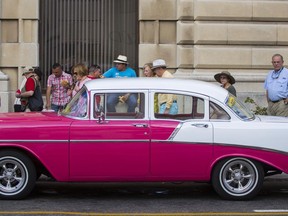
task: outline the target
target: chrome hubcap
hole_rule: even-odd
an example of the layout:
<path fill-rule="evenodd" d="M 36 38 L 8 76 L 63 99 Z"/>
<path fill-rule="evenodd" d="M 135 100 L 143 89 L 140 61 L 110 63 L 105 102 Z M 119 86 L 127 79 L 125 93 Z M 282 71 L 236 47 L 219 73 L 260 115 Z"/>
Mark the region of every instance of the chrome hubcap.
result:
<path fill-rule="evenodd" d="M 11 158 L 2 158 L 2 160 L 0 160 L 0 194 L 5 194 L 5 195 L 18 193 L 23 187 L 23 184 L 24 186 L 27 179 L 26 178 L 26 172 L 25 168 L 18 160 L 14 160 Z"/>
<path fill-rule="evenodd" d="M 251 163 L 250 162 L 243 159 L 238 159 L 240 160 L 231 160 L 227 162 L 226 163 L 223 167 L 221 173 L 221 183 L 223 187 L 224 190 L 228 193 L 234 195 L 244 195 L 248 193 L 255 188 L 256 183 L 258 180 L 258 175 L 256 167 Z"/>

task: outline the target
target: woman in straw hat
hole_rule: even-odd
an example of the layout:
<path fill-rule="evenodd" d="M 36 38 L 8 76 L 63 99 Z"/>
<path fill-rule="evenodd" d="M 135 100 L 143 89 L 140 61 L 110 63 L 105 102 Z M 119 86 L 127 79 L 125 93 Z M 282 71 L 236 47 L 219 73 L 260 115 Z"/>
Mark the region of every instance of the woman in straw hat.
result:
<path fill-rule="evenodd" d="M 221 87 L 225 88 L 226 90 L 235 96 L 237 96 L 236 94 L 236 90 L 233 85 L 235 82 L 235 80 L 233 76 L 227 71 L 222 71 L 222 72 L 217 74 L 214 76 L 215 80 L 221 84 Z"/>

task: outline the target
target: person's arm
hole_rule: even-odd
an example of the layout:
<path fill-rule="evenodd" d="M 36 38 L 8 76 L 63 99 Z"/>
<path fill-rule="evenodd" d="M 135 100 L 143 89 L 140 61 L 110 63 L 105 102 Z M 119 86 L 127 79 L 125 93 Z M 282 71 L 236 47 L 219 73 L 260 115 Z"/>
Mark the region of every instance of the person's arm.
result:
<path fill-rule="evenodd" d="M 20 94 L 20 98 L 23 97 L 28 97 L 26 98 L 33 96 L 34 92 L 33 90 L 29 90 L 31 91 L 27 91 Z"/>
<path fill-rule="evenodd" d="M 47 86 L 46 95 L 46 109 L 51 109 L 51 98 L 50 100 L 51 94 L 51 86 Z"/>
<path fill-rule="evenodd" d="M 103 75 L 105 78 L 111 78 L 112 76 L 112 69 L 114 68 L 110 68 L 110 69 L 106 71 Z"/>
<path fill-rule="evenodd" d="M 36 86 L 35 80 L 34 79 L 30 77 L 30 78 L 27 79 L 25 86 L 26 91 L 16 95 L 17 96 L 21 98 L 24 98 L 22 97 L 27 98 L 33 96 Z"/>
<path fill-rule="evenodd" d="M 268 91 L 267 89 L 266 91 L 266 96 L 267 104 L 269 102 Z"/>
<path fill-rule="evenodd" d="M 166 100 L 167 98 L 166 103 L 166 108 L 164 113 L 168 114 L 171 107 L 173 103 L 173 94 L 166 94 Z"/>

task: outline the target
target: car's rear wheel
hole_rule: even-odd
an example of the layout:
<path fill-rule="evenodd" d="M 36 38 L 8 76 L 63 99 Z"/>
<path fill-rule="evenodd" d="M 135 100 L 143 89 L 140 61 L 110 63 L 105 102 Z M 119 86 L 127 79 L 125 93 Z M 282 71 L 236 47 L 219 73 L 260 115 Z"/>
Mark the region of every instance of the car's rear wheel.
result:
<path fill-rule="evenodd" d="M 221 197 L 225 199 L 238 200 L 245 200 L 250 199 L 257 195 L 261 188 L 263 183 L 264 178 L 264 174 L 263 167 L 256 161 L 241 157 L 237 157 L 224 160 L 218 163 L 214 168 L 212 175 L 212 184 L 215 190 Z"/>
<path fill-rule="evenodd" d="M 0 199 L 19 199 L 23 198 L 29 194 L 33 190 L 36 180 L 36 172 L 35 167 L 30 158 L 23 154 L 17 151 L 7 150 L 3 150 L 5 151 L 0 151 Z"/>

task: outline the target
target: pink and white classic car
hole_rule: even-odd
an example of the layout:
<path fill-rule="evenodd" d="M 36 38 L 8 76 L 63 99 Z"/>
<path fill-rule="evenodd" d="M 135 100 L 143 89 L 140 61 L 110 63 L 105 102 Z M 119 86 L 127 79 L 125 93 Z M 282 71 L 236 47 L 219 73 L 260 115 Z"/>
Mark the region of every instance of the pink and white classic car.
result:
<path fill-rule="evenodd" d="M 121 79 L 100 79 L 87 82 L 61 113 L 46 112 L 0 113 L 0 199 L 20 199 L 26 197 L 32 191 L 37 180 L 41 174 L 45 174 L 60 182 L 184 182 L 189 181 L 210 182 L 221 198 L 235 200 L 245 200 L 253 198 L 260 190 L 265 177 L 270 175 L 288 172 L 288 140 L 286 135 L 288 130 L 288 119 L 283 117 L 255 116 L 233 96 L 217 85 L 199 81 L 190 80 L 155 78 L 126 78 Z M 109 112 L 107 100 L 113 94 L 124 95 L 128 93 L 137 97 L 137 105 L 134 112 L 127 112 L 127 105 L 123 101 L 116 104 L 115 111 Z M 160 94 L 167 94 L 174 97 L 173 103 L 177 103 L 179 113 L 175 114 L 158 113 L 158 109 L 161 104 L 158 100 Z"/>

